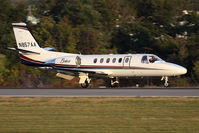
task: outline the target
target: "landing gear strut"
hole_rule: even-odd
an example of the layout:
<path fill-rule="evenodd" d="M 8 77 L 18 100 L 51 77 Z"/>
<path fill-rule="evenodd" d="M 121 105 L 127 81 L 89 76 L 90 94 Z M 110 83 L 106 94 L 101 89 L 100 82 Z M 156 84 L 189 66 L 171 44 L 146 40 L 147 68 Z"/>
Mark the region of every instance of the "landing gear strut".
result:
<path fill-rule="evenodd" d="M 89 78 L 87 73 L 80 73 L 79 75 L 80 81 L 79 79 L 79 84 L 80 84 L 82 88 L 87 88 L 89 86 L 91 79 Z"/>
<path fill-rule="evenodd" d="M 115 78 L 110 78 L 110 87 L 118 87 L 119 85 L 118 77 L 113 77 Z"/>
<path fill-rule="evenodd" d="M 163 76 L 161 80 L 165 80 L 164 87 L 168 87 L 169 85 L 168 80 L 168 76 Z"/>

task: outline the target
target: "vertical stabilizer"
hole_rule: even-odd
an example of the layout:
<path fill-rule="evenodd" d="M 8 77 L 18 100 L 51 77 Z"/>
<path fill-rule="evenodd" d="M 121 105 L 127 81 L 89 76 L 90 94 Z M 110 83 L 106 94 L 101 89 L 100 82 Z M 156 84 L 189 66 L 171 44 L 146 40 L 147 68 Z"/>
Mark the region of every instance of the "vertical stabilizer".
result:
<path fill-rule="evenodd" d="M 23 51 L 35 53 L 40 53 L 43 51 L 42 47 L 41 49 L 37 42 L 32 35 L 28 29 L 27 25 L 24 23 L 12 23 L 15 37 L 16 38 L 17 48 L 21 51 Z"/>

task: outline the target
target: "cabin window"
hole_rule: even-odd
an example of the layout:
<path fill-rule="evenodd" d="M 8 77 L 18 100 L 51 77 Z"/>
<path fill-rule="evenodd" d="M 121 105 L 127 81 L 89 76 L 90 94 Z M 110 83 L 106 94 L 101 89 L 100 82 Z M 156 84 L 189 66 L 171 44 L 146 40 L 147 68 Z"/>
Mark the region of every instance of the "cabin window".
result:
<path fill-rule="evenodd" d="M 97 58 L 95 58 L 93 62 L 96 63 L 97 63 Z"/>
<path fill-rule="evenodd" d="M 110 62 L 110 58 L 107 58 L 106 63 L 109 63 Z"/>
<path fill-rule="evenodd" d="M 101 58 L 100 61 L 100 63 L 103 63 L 104 59 L 105 58 Z"/>
<path fill-rule="evenodd" d="M 129 58 L 126 58 L 125 61 L 125 63 L 128 63 L 129 62 Z"/>
<path fill-rule="evenodd" d="M 119 58 L 118 63 L 121 63 L 122 62 L 122 58 Z"/>
<path fill-rule="evenodd" d="M 145 56 L 147 55 L 143 56 L 141 62 L 144 63 L 148 64 L 147 56 Z"/>
<path fill-rule="evenodd" d="M 116 62 L 116 58 L 113 58 L 112 63 L 115 63 Z"/>

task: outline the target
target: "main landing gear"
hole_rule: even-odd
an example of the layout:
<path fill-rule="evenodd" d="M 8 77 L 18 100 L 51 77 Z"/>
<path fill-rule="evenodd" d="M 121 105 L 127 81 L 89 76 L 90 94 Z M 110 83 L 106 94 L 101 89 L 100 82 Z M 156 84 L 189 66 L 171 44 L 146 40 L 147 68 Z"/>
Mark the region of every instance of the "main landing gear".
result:
<path fill-rule="evenodd" d="M 88 80 L 84 80 L 86 81 L 83 83 L 81 83 L 81 87 L 83 88 L 87 88 L 89 85 Z"/>
<path fill-rule="evenodd" d="M 112 77 L 114 78 L 110 78 L 110 84 L 109 82 L 110 87 L 118 87 L 119 86 L 119 82 L 118 77 Z"/>
<path fill-rule="evenodd" d="M 169 85 L 168 80 L 168 76 L 164 76 L 160 79 L 163 80 L 165 80 L 164 87 L 168 87 Z"/>
<path fill-rule="evenodd" d="M 85 74 L 83 73 L 79 75 L 80 81 L 79 79 L 79 84 L 80 84 L 82 88 L 87 88 L 89 85 L 91 80 L 88 76 L 88 74 Z"/>

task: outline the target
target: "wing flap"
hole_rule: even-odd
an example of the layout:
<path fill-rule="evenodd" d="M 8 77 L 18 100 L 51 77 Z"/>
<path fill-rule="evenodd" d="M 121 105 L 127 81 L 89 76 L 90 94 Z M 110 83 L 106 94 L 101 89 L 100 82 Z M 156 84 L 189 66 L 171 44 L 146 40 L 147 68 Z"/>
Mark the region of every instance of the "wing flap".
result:
<path fill-rule="evenodd" d="M 67 74 L 66 76 L 66 74 L 58 73 L 57 73 L 56 76 L 62 78 L 69 80 L 71 80 L 75 77 Z"/>

